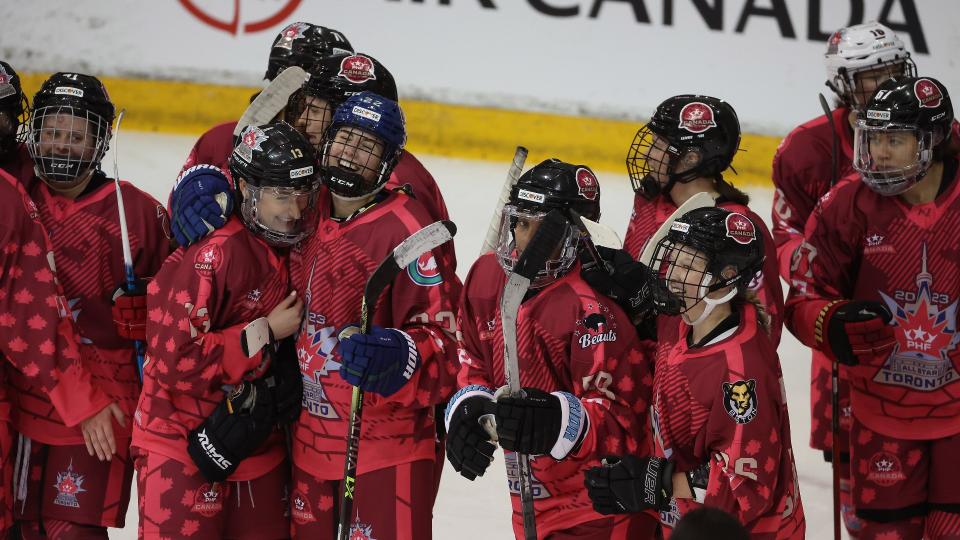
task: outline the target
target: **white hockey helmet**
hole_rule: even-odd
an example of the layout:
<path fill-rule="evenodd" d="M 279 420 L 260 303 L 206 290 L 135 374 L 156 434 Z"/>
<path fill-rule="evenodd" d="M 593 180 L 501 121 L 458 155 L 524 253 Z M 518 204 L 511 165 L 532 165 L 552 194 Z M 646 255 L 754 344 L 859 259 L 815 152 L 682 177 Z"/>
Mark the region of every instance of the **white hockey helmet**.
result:
<path fill-rule="evenodd" d="M 829 38 L 827 50 L 824 56 L 828 79 L 826 83 L 846 104 L 859 110 L 863 109 L 872 94 L 872 87 L 869 93 L 859 91 L 855 75 L 859 72 L 870 70 L 880 70 L 877 84 L 889 77 L 916 76 L 916 68 L 904 43 L 890 28 L 875 21 L 865 23 L 844 28 L 837 31 Z M 883 73 L 881 69 L 887 69 L 889 73 Z"/>

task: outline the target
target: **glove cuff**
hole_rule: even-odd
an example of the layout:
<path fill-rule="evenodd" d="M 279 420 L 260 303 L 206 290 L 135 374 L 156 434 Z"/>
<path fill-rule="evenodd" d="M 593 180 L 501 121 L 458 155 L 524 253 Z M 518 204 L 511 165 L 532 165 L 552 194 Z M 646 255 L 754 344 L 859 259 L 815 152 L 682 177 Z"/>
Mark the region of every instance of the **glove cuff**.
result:
<path fill-rule="evenodd" d="M 832 316 L 840 307 L 847 302 L 844 300 L 834 300 L 827 303 L 821 308 L 815 321 L 814 332 L 814 336 L 817 346 L 821 351 L 830 353 L 829 339 L 828 335 L 829 331 L 829 323 Z"/>
<path fill-rule="evenodd" d="M 491 401 L 494 399 L 494 393 L 492 389 L 488 387 L 480 385 L 469 385 L 457 391 L 448 403 L 444 415 L 444 422 L 445 428 L 449 433 L 451 418 L 460 404 L 466 400 L 475 397 L 483 397 Z"/>
<path fill-rule="evenodd" d="M 577 451 L 581 445 L 589 429 L 589 418 L 579 399 L 570 393 L 557 391 L 550 394 L 559 399 L 560 404 L 561 420 L 560 425 L 562 430 L 556 442 L 550 450 L 550 455 L 558 461 Z"/>

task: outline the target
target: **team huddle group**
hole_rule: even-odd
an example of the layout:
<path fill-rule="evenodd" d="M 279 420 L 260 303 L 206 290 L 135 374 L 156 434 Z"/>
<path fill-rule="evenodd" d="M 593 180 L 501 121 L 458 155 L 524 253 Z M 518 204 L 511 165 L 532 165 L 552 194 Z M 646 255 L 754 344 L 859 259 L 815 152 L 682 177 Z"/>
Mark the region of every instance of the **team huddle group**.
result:
<path fill-rule="evenodd" d="M 308 73 L 270 123 L 214 126 L 193 147 L 165 205 L 101 169 L 117 113 L 102 82 L 88 74 L 56 72 L 28 102 L 13 66 L 0 60 L 0 474 L 0 538 L 107 539 L 107 527 L 122 527 L 136 470 L 140 538 L 272 538 L 428 539 L 444 460 L 469 481 L 485 473 L 502 447 L 518 539 L 802 538 L 806 535 L 778 349 L 783 325 L 812 350 L 812 442 L 838 472 L 842 518 L 850 537 L 877 539 L 960 539 L 960 396 L 956 318 L 960 281 L 958 131 L 947 89 L 935 78 L 920 75 L 899 37 L 878 22 L 844 28 L 830 36 L 825 59 L 837 107 L 791 131 L 773 158 L 773 231 L 749 208 L 749 198 L 725 177 L 741 142 L 735 109 L 723 99 L 695 94 L 672 96 L 660 104 L 629 146 L 626 160 L 636 197 L 622 249 L 594 245 L 590 223 L 599 220 L 601 187 L 590 167 L 549 158 L 515 177 L 488 246 L 461 282 L 451 241 L 425 252 L 398 272 L 369 310 L 361 308 L 365 282 L 396 246 L 424 227 L 449 217 L 432 175 L 404 147 L 407 133 L 392 74 L 335 30 L 298 21 L 283 29 L 271 46 L 267 84 L 298 68 Z M 353 389 L 365 397 L 355 478 L 343 476 Z M 512 274 L 531 278 L 516 318 L 500 305 Z M 515 361 L 522 391 L 508 391 L 506 372 Z M 458 502 L 480 516 L 486 511 L 479 500 Z"/>

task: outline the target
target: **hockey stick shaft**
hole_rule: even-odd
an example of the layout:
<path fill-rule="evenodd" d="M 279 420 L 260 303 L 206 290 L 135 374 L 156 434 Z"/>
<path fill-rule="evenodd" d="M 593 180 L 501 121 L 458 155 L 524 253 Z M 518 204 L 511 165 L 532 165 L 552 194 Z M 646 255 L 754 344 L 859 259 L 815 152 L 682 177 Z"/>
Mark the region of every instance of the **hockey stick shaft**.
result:
<path fill-rule="evenodd" d="M 250 125 L 261 125 L 271 122 L 287 105 L 291 96 L 304 85 L 308 77 L 306 71 L 297 66 L 292 66 L 285 69 L 270 82 L 250 104 L 238 121 L 233 133 L 234 137 L 238 137 L 242 132 L 244 128 Z"/>
<path fill-rule="evenodd" d="M 838 177 L 839 171 L 839 137 L 831 110 L 827 101 L 823 94 L 818 94 L 820 104 L 826 118 L 831 128 L 832 136 L 831 163 L 831 186 L 835 185 L 839 179 Z"/>
<path fill-rule="evenodd" d="M 480 253 L 481 255 L 488 252 L 493 251 L 496 247 L 501 221 L 501 213 L 502 209 L 509 201 L 510 193 L 522 173 L 528 152 L 526 148 L 522 146 L 518 146 L 508 172 L 507 177 L 498 198 L 497 204 L 491 217 L 487 232 L 482 245 Z"/>
<path fill-rule="evenodd" d="M 399 244 L 380 264 L 366 281 L 361 307 L 360 333 L 368 333 L 374 316 L 376 304 L 381 294 L 400 272 L 424 253 L 430 251 L 451 240 L 457 231 L 455 225 L 449 221 L 438 221 L 421 229 Z M 337 536 L 338 540 L 348 540 L 356 481 L 364 398 L 362 390 L 355 386 L 352 390 L 350 415 L 348 425 L 343 481 L 341 488 L 340 509 Z M 353 333 L 346 330 L 338 338 L 343 340 Z"/>
<path fill-rule="evenodd" d="M 832 458 L 831 462 L 833 503 L 833 531 L 835 540 L 841 540 L 841 505 L 840 496 L 841 456 L 840 433 L 839 379 L 840 375 L 838 362 L 835 358 L 831 363 L 831 446 Z M 831 187 L 838 182 L 839 152 L 839 135 L 828 103 L 823 94 L 818 94 L 820 104 L 832 132 L 831 167 Z"/>
<path fill-rule="evenodd" d="M 117 115 L 112 139 L 114 154 L 114 176 L 119 219 L 126 286 L 129 290 L 133 290 L 136 278 L 134 273 L 131 249 L 118 166 L 118 138 L 120 126 L 125 113 L 123 109 Z M 134 344 L 139 380 L 143 382 L 144 352 L 144 345 L 143 341 L 135 340 Z"/>
<path fill-rule="evenodd" d="M 545 265 L 547 260 L 559 244 L 568 221 L 558 211 L 554 210 L 547 214 L 532 238 L 524 249 L 508 279 L 501 298 L 501 324 L 504 342 L 504 360 L 505 378 L 510 395 L 522 396 L 523 392 L 520 377 L 517 328 L 520 304 L 528 291 L 532 280 Z M 537 540 L 533 490 L 529 456 L 517 453 L 519 486 L 525 540 Z"/>

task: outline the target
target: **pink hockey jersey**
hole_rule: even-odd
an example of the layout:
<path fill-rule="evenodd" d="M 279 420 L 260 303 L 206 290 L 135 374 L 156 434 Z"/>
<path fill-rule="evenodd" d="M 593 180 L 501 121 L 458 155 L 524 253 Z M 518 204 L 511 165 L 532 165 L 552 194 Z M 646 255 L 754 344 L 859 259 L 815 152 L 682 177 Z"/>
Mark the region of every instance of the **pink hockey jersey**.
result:
<path fill-rule="evenodd" d="M 79 332 L 84 361 L 94 384 L 116 402 L 127 416 L 133 414 L 140 390 L 133 342 L 118 336 L 112 321 L 111 296 L 125 277 L 115 186 L 113 181 L 97 171 L 86 192 L 74 200 L 56 194 L 37 178 L 32 179 L 27 189 L 38 208 L 39 217 L 52 243 L 58 278 Z M 170 250 L 167 215 L 162 205 L 127 182 L 121 182 L 135 275 L 142 278 L 153 277 Z M 20 432 L 46 444 L 83 444 L 83 437 L 79 429 L 68 427 L 46 394 L 22 373 L 14 372 L 11 381 L 17 396 L 17 409 L 14 415 L 15 426 Z M 124 428 L 115 427 L 118 440 L 129 440 L 131 423 Z"/>
<path fill-rule="evenodd" d="M 615 303 L 596 293 L 581 277 L 579 264 L 521 304 L 518 319 L 518 353 L 522 387 L 536 387 L 546 392 L 565 391 L 579 397 L 589 418 L 590 426 L 581 447 L 561 462 L 547 455 L 531 460 L 538 534 L 544 536 L 604 517 L 594 511 L 584 486 L 584 470 L 598 465 L 603 456 L 630 453 L 648 455 L 650 450 L 646 420 L 652 382 L 652 373 L 648 356 L 639 348 L 636 333 L 629 319 Z M 504 384 L 504 348 L 499 309 L 500 300 L 507 277 L 494 254 L 485 254 L 474 263 L 466 280 L 459 314 L 461 335 L 458 386 L 481 385 L 495 390 Z M 522 538 L 522 521 L 516 453 L 504 452 L 512 500 L 514 529 Z"/>
<path fill-rule="evenodd" d="M 779 344 L 782 329 L 783 293 L 777 268 L 776 251 L 772 236 L 761 218 L 747 207 L 731 202 L 720 202 L 717 206 L 732 212 L 740 213 L 747 216 L 763 234 L 765 255 L 764 265 L 759 280 L 750 284 L 770 318 L 770 332 L 775 346 Z M 637 194 L 634 201 L 634 205 L 624 242 L 624 249 L 635 258 L 639 257 L 647 241 L 677 208 L 667 196 L 660 196 L 651 201 L 641 195 Z"/>
<path fill-rule="evenodd" d="M 185 250 L 181 248 L 169 257 L 148 289 L 147 364 L 144 371 L 144 386 L 135 417 L 133 445 L 194 466 L 187 450 L 187 434 L 202 423 L 225 398 L 224 386 L 238 384 L 249 371 L 267 369 L 262 351 L 249 358 L 243 353 L 240 338 L 242 329 L 250 322 L 269 313 L 291 290 L 288 256 L 273 249 L 245 227 L 239 218 L 233 216 L 225 226 Z M 241 463 L 229 479 L 236 481 L 253 479 L 267 473 L 283 461 L 285 454 L 278 431 L 256 452 Z"/>
<path fill-rule="evenodd" d="M 86 362 L 81 360 L 80 339 L 73 321 L 70 317 L 53 262 L 53 250 L 45 230 L 40 221 L 38 209 L 18 181 L 0 170 L 0 357 L 6 361 L 0 368 L 0 422 L 11 421 L 11 400 L 16 398 L 4 378 L 8 376 L 35 391 L 52 407 L 65 425 L 72 427 L 106 407 L 112 399 L 94 383 Z M 32 437 L 41 433 L 31 430 L 24 433 Z"/>
<path fill-rule="evenodd" d="M 770 338 L 758 325 L 756 309 L 751 303 L 741 308 L 741 325 L 703 346 L 690 348 L 686 341 L 691 327 L 681 323 L 679 339 L 657 365 L 651 418 L 657 454 L 675 463 L 677 472 L 688 472 L 708 463 L 710 467 L 708 483 L 702 500 L 674 499 L 670 511 L 661 512 L 661 522 L 671 529 L 683 515 L 701 505 L 717 507 L 733 515 L 749 530 L 751 538 L 759 540 L 804 539 L 805 524 L 791 443 L 789 419 L 779 359 Z"/>
<path fill-rule="evenodd" d="M 849 370 L 853 415 L 870 429 L 892 437 L 911 439 L 937 439 L 960 433 L 960 377 L 957 372 L 956 308 L 960 290 L 960 270 L 954 233 L 960 225 L 960 182 L 956 160 L 948 160 L 944 169 L 946 186 L 932 203 L 911 206 L 898 197 L 882 197 L 860 182 L 841 185 L 824 196 L 807 224 L 806 241 L 801 245 L 786 311 L 787 326 L 805 345 L 819 348 L 814 335 L 815 322 L 822 308 L 833 299 L 873 300 L 884 303 L 893 315 L 897 345 L 887 358 L 878 360 L 877 364 Z"/>
<path fill-rule="evenodd" d="M 342 479 L 352 387 L 339 376 L 340 358 L 337 336 L 342 327 L 360 322 L 361 298 L 367 278 L 396 245 L 433 220 L 417 201 L 401 193 L 383 192 L 383 200 L 345 221 L 330 218 L 331 198 L 324 188 L 319 199 L 320 219 L 316 232 L 292 251 L 294 284 L 307 303 L 306 321 L 298 336 L 297 350 L 304 381 L 303 411 L 294 429 L 293 460 L 298 467 L 322 480 Z M 455 335 L 456 331 L 455 306 L 463 285 L 439 250 L 423 254 L 396 277 L 378 300 L 372 325 L 404 329 L 414 339 L 422 359 L 419 368 L 399 392 L 387 398 L 366 392 L 358 462 L 358 474 L 418 460 L 435 458 L 435 426 L 434 407 L 452 397 L 457 369 Z"/>

